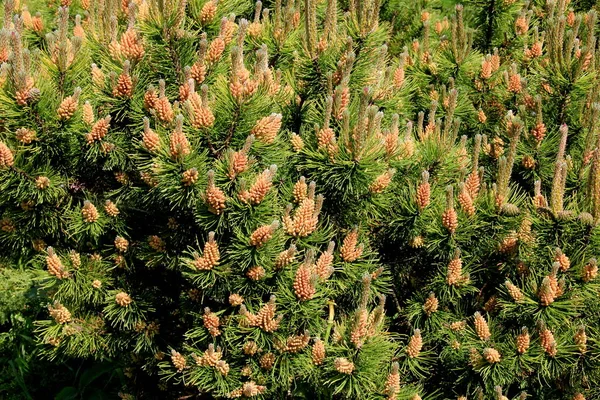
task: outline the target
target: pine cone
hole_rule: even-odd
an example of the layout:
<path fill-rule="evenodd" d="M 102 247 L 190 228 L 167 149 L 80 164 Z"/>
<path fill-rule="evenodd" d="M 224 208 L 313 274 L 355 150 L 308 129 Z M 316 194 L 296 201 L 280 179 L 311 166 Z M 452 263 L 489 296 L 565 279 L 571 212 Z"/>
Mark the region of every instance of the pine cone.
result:
<path fill-rule="evenodd" d="M 423 310 L 427 316 L 430 316 L 438 310 L 439 302 L 434 293 L 432 292 L 426 300 L 423 305 Z"/>
<path fill-rule="evenodd" d="M 0 167 L 1 169 L 8 168 L 12 167 L 14 163 L 14 159 L 12 151 L 6 145 L 6 144 L 0 141 Z"/>
<path fill-rule="evenodd" d="M 324 342 L 318 338 L 317 338 L 314 343 L 312 347 L 311 354 L 312 360 L 314 365 L 320 365 L 322 364 L 324 360 L 326 355 L 326 351 Z"/>
<path fill-rule="evenodd" d="M 171 353 L 171 360 L 173 365 L 177 370 L 179 372 L 184 371 L 182 370 L 186 368 L 187 362 L 184 356 L 183 356 L 178 352 L 173 349 Z"/>
<path fill-rule="evenodd" d="M 112 217 L 116 217 L 120 212 L 116 205 L 116 204 L 109 200 L 107 200 L 105 204 L 104 209 L 107 214 Z"/>
<path fill-rule="evenodd" d="M 501 358 L 501 356 L 499 352 L 495 349 L 491 348 L 485 348 L 483 352 L 483 355 L 486 360 L 487 361 L 491 364 L 500 362 Z"/>
<path fill-rule="evenodd" d="M 478 312 L 476 312 L 474 316 L 474 322 L 475 330 L 478 336 L 481 340 L 486 340 L 490 338 L 491 334 L 489 329 L 488 324 L 484 317 Z"/>
<path fill-rule="evenodd" d="M 530 345 L 530 337 L 527 328 L 523 328 L 521 333 L 517 336 L 516 340 L 516 344 L 517 350 L 520 354 L 522 354 L 526 353 Z"/>
<path fill-rule="evenodd" d="M 115 300 L 118 305 L 122 307 L 127 307 L 131 304 L 133 300 L 131 298 L 128 294 L 124 292 L 120 292 L 115 296 Z"/>
<path fill-rule="evenodd" d="M 275 355 L 272 353 L 266 353 L 260 357 L 259 362 L 260 365 L 262 369 L 268 370 L 272 369 L 275 362 Z"/>
<path fill-rule="evenodd" d="M 458 226 L 458 216 L 455 210 L 453 209 L 447 209 L 443 212 L 442 217 L 442 225 L 447 229 L 450 234 L 453 234 L 456 230 Z"/>
<path fill-rule="evenodd" d="M 423 345 L 423 342 L 420 331 L 419 329 L 416 329 L 411 337 L 411 338 L 407 347 L 407 355 L 411 358 L 415 358 L 419 356 Z"/>
<path fill-rule="evenodd" d="M 269 116 L 262 118 L 256 122 L 255 126 L 252 128 L 251 133 L 253 135 L 259 140 L 267 144 L 273 143 L 280 128 L 282 123 L 282 115 L 274 113 Z"/>
<path fill-rule="evenodd" d="M 81 211 L 82 215 L 83 221 L 87 223 L 92 223 L 97 221 L 99 217 L 99 214 L 96 208 L 91 202 L 87 201 L 85 201 Z"/>
<path fill-rule="evenodd" d="M 339 357 L 334 360 L 334 366 L 337 371 L 341 373 L 349 375 L 353 372 L 355 368 L 354 363 L 353 363 L 346 358 Z"/>

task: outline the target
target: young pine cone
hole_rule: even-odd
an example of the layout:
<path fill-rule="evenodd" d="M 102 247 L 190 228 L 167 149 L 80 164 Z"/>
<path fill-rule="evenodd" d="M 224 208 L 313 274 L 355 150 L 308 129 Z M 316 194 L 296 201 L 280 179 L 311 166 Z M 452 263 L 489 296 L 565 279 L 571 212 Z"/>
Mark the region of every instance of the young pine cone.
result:
<path fill-rule="evenodd" d="M 126 239 L 120 236 L 117 236 L 114 241 L 114 244 L 117 250 L 121 252 L 123 252 L 127 251 L 129 245 L 129 241 Z"/>
<path fill-rule="evenodd" d="M 100 141 L 107 135 L 109 130 L 111 117 L 109 116 L 104 118 L 97 121 L 92 127 L 91 131 L 86 136 L 88 144 L 92 144 L 96 141 Z"/>
<path fill-rule="evenodd" d="M 388 400 L 391 399 L 395 399 L 397 395 L 400 390 L 400 382 L 399 365 L 396 361 L 392 365 L 392 369 L 388 375 L 385 385 L 384 393 L 388 396 Z"/>
<path fill-rule="evenodd" d="M 447 229 L 450 234 L 453 234 L 456 230 L 458 226 L 458 216 L 456 212 L 453 208 L 450 208 L 445 210 L 442 215 L 442 225 Z"/>
<path fill-rule="evenodd" d="M 252 128 L 251 132 L 255 137 L 257 139 L 267 144 L 273 143 L 280 128 L 282 123 L 282 115 L 273 113 L 269 116 L 262 118 L 256 122 L 255 126 Z"/>
<path fill-rule="evenodd" d="M 182 177 L 182 184 L 185 186 L 190 186 L 196 183 L 199 177 L 199 174 L 197 169 L 195 168 L 191 168 L 183 172 Z"/>
<path fill-rule="evenodd" d="M 473 200 L 470 195 L 467 189 L 465 184 L 461 183 L 459 184 L 460 191 L 458 197 L 459 204 L 460 204 L 462 209 L 468 216 L 472 216 L 475 214 L 476 210 Z"/>
<path fill-rule="evenodd" d="M 556 289 L 552 286 L 556 286 L 558 285 L 553 285 L 552 278 L 547 275 L 542 282 L 539 290 L 538 295 L 540 299 L 540 304 L 543 306 L 547 306 L 553 303 L 556 297 Z"/>
<path fill-rule="evenodd" d="M 8 168 L 12 167 L 14 163 L 14 159 L 12 151 L 10 150 L 6 144 L 0 141 L 0 167 L 1 169 Z"/>
<path fill-rule="evenodd" d="M 118 305 L 122 307 L 126 307 L 130 305 L 131 304 L 133 300 L 131 298 L 128 294 L 124 292 L 120 292 L 115 296 L 115 300 Z"/>
<path fill-rule="evenodd" d="M 94 122 L 95 118 L 93 108 L 90 102 L 86 101 L 82 107 L 82 120 L 86 125 L 91 126 Z"/>
<path fill-rule="evenodd" d="M 144 46 L 141 38 L 134 28 L 129 27 L 125 33 L 121 36 L 120 45 L 120 52 L 122 56 L 129 60 L 133 60 L 138 61 L 144 56 L 145 52 Z"/>
<path fill-rule="evenodd" d="M 58 118 L 61 120 L 67 120 L 71 118 L 77 109 L 80 93 L 81 95 L 81 88 L 76 88 L 73 95 L 65 98 L 61 103 L 57 111 Z"/>
<path fill-rule="evenodd" d="M 578 348 L 581 353 L 585 353 L 587 349 L 587 335 L 585 331 L 585 326 L 580 326 L 574 336 L 574 341 Z"/>
<path fill-rule="evenodd" d="M 294 245 L 289 245 L 291 246 L 287 249 L 280 252 L 275 262 L 274 269 L 279 270 L 289 265 L 293 262 L 296 252 L 296 246 Z"/>
<path fill-rule="evenodd" d="M 481 340 L 485 340 L 490 339 L 491 335 L 488 324 L 484 317 L 478 312 L 476 312 L 474 316 L 474 322 L 475 330 L 478 336 Z"/>
<path fill-rule="evenodd" d="M 520 289 L 509 281 L 506 281 L 505 284 L 507 291 L 511 297 L 515 302 L 519 302 L 523 300 L 524 296 Z"/>
<path fill-rule="evenodd" d="M 207 306 L 204 310 L 203 321 L 203 325 L 208 331 L 211 336 L 214 337 L 221 335 L 221 332 L 219 328 L 220 324 L 220 319 L 215 312 L 212 312 Z"/>
<path fill-rule="evenodd" d="M 420 210 L 422 210 L 429 205 L 430 201 L 431 189 L 429 181 L 429 174 L 427 171 L 423 171 L 422 176 L 423 181 L 417 188 L 416 200 L 417 206 Z"/>
<path fill-rule="evenodd" d="M 562 272 L 566 272 L 570 267 L 570 260 L 559 248 L 555 248 L 555 259 L 554 261 L 559 263 L 560 265 L 560 269 Z"/>
<path fill-rule="evenodd" d="M 586 265 L 584 266 L 582 276 L 583 281 L 587 283 L 597 278 L 598 274 L 598 267 L 596 259 L 590 259 Z"/>
<path fill-rule="evenodd" d="M 150 128 L 148 119 L 144 117 L 144 131 L 142 135 L 142 142 L 145 148 L 150 152 L 156 152 L 160 147 L 161 142 L 160 137 L 155 131 Z"/>
<path fill-rule="evenodd" d="M 81 211 L 82 215 L 83 221 L 87 223 L 92 223 L 97 221 L 99 217 L 99 214 L 96 208 L 91 202 L 87 201 L 85 201 Z"/>
<path fill-rule="evenodd" d="M 526 353 L 530 345 L 530 336 L 528 331 L 526 327 L 524 327 L 521 332 L 516 338 L 516 343 L 517 351 L 521 354 L 522 354 Z"/>
<path fill-rule="evenodd" d="M 207 61 L 210 63 L 214 63 L 219 60 L 225 48 L 225 42 L 222 37 L 219 36 L 212 41 L 209 46 L 207 54 Z"/>
<path fill-rule="evenodd" d="M 347 262 L 352 262 L 359 258 L 362 254 L 363 250 L 362 244 L 357 246 L 358 240 L 358 231 L 355 227 L 345 238 L 340 249 L 340 255 L 343 260 Z"/>
<path fill-rule="evenodd" d="M 258 345 L 253 341 L 249 341 L 244 343 L 242 349 L 244 353 L 244 354 L 252 356 L 258 352 Z"/>
<path fill-rule="evenodd" d="M 311 264 L 310 266 L 305 262 L 298 268 L 293 285 L 294 291 L 297 297 L 300 301 L 304 301 L 309 300 L 315 295 L 316 291 L 314 280 L 314 276 Z"/>
<path fill-rule="evenodd" d="M 395 169 L 390 169 L 377 177 L 374 182 L 373 181 L 369 187 L 370 193 L 382 193 L 389 185 L 392 181 L 392 179 L 396 171 Z"/>
<path fill-rule="evenodd" d="M 298 152 L 302 150 L 304 147 L 304 142 L 302 138 L 302 137 L 295 133 L 292 133 L 290 137 L 290 142 L 294 151 Z"/>
<path fill-rule="evenodd" d="M 311 354 L 313 364 L 317 365 L 321 365 L 323 362 L 325 358 L 326 354 L 325 344 L 324 343 L 321 339 L 317 338 L 314 343 L 312 347 Z"/>
<path fill-rule="evenodd" d="M 354 363 L 353 363 L 346 358 L 339 357 L 334 360 L 334 366 L 337 371 L 341 373 L 349 375 L 353 372 L 355 368 Z"/>
<path fill-rule="evenodd" d="M 270 240 L 273 234 L 279 225 L 279 221 L 275 221 L 270 225 L 263 225 L 258 228 L 251 234 L 249 242 L 251 246 L 260 247 L 265 244 L 269 240 Z"/>
<path fill-rule="evenodd" d="M 104 209 L 107 214 L 112 217 L 116 217 L 120 212 L 116 205 L 116 204 L 109 200 L 107 200 L 105 204 Z"/>
<path fill-rule="evenodd" d="M 439 306 L 439 302 L 434 293 L 432 292 L 431 292 L 422 307 L 426 315 L 429 316 L 436 312 L 437 312 Z"/>
<path fill-rule="evenodd" d="M 186 367 L 187 362 L 186 361 L 185 357 L 178 352 L 173 349 L 171 353 L 171 360 L 173 365 L 177 370 L 179 372 L 183 371 Z"/>
<path fill-rule="evenodd" d="M 501 361 L 501 356 L 499 352 L 495 349 L 491 348 L 485 348 L 483 351 L 483 356 L 490 364 L 497 363 Z"/>
<path fill-rule="evenodd" d="M 244 298 L 240 295 L 235 293 L 230 295 L 228 300 L 230 305 L 235 307 L 240 305 L 243 304 L 244 300 Z"/>
<path fill-rule="evenodd" d="M 307 330 L 303 334 L 297 335 L 292 335 L 287 338 L 283 350 L 290 353 L 297 353 L 301 351 L 307 347 L 310 341 L 310 337 Z"/>
<path fill-rule="evenodd" d="M 275 356 L 274 354 L 269 352 L 261 356 L 259 360 L 259 363 L 262 369 L 267 370 L 268 370 L 272 369 L 275 362 Z"/>
<path fill-rule="evenodd" d="M 448 267 L 446 281 L 449 285 L 457 285 L 463 282 L 464 278 L 462 274 L 462 261 L 460 257 L 458 252 L 450 262 L 449 261 Z"/>
<path fill-rule="evenodd" d="M 308 185 L 306 182 L 306 178 L 303 176 L 301 176 L 298 182 L 296 182 L 293 189 L 294 201 L 297 203 L 299 203 L 307 197 L 308 191 Z"/>
<path fill-rule="evenodd" d="M 406 350 L 408 355 L 410 358 L 414 358 L 418 357 L 422 349 L 423 343 L 421 333 L 419 329 L 416 329 L 410 340 Z"/>
<path fill-rule="evenodd" d="M 266 270 L 261 266 L 254 266 L 249 269 L 246 274 L 248 278 L 254 281 L 258 281 L 263 279 L 264 278 L 266 274 Z"/>
<path fill-rule="evenodd" d="M 119 76 L 116 85 L 113 90 L 113 96 L 117 97 L 126 98 L 131 98 L 133 94 L 134 85 L 133 80 L 129 73 L 129 61 L 126 61 L 123 68 L 123 72 Z"/>
<path fill-rule="evenodd" d="M 55 301 L 54 305 L 49 307 L 50 316 L 59 324 L 64 324 L 71 321 L 71 314 L 69 310 L 61 304 Z"/>
<path fill-rule="evenodd" d="M 50 180 L 48 177 L 42 176 L 38 176 L 35 181 L 36 188 L 40 190 L 44 190 L 48 188 L 50 185 Z"/>
<path fill-rule="evenodd" d="M 31 144 L 35 139 L 36 141 L 36 132 L 30 129 L 24 128 L 20 128 L 15 131 L 15 136 L 18 141 L 23 144 Z"/>
<path fill-rule="evenodd" d="M 208 206 L 209 211 L 216 215 L 220 215 L 226 207 L 226 197 L 223 191 L 215 185 L 214 178 L 214 171 L 210 170 L 208 173 L 208 183 L 205 195 L 206 202 Z"/>
<path fill-rule="evenodd" d="M 318 259 L 315 265 L 315 271 L 321 280 L 327 280 L 331 275 L 334 271 L 333 265 L 334 257 L 333 253 L 335 248 L 335 244 L 333 241 L 329 243 L 327 251 L 323 252 Z"/>
<path fill-rule="evenodd" d="M 557 345 L 553 334 L 550 330 L 544 327 L 540 331 L 539 335 L 540 337 L 540 343 L 545 352 L 550 356 L 554 357 L 557 353 Z"/>

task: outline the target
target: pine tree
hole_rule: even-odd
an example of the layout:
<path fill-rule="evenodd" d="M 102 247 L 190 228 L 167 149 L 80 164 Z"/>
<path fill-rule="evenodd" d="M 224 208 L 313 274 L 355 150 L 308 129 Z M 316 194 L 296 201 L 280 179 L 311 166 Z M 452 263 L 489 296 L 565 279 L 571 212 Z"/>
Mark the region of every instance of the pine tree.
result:
<path fill-rule="evenodd" d="M 3 359 L 19 355 L 23 367 L 2 368 L 2 384 L 12 396 L 38 394 L 34 379 L 42 365 L 71 386 L 74 379 L 57 366 L 78 364 L 99 376 L 112 369 L 122 372 L 121 381 L 110 395 L 125 398 L 206 397 L 247 398 L 311 397 L 360 399 L 509 398 L 593 398 L 598 395 L 597 292 L 600 204 L 599 100 L 595 11 L 563 1 L 446 4 L 371 0 L 317 1 L 176 0 L 10 2 L 5 2 L 0 42 L 0 264 L 9 294 L 0 306 L 0 322 L 10 333 L 1 349 Z M 61 391 L 91 397 L 84 384 Z M 26 344 L 19 336 L 36 338 Z"/>

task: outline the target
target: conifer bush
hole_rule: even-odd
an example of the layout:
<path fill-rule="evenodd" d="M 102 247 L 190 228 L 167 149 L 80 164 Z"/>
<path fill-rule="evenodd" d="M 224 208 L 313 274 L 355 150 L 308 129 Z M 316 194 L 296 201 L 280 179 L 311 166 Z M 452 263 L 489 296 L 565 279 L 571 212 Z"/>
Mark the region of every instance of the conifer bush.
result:
<path fill-rule="evenodd" d="M 133 399 L 197 398 L 466 399 L 592 399 L 600 397 L 599 286 L 597 258 L 600 254 L 600 72 L 595 4 L 566 1 L 478 0 L 461 3 L 359 0 L 279 0 L 253 3 L 247 0 L 5 0 L 0 38 L 0 315 L 0 393 L 7 398 L 110 398 Z"/>

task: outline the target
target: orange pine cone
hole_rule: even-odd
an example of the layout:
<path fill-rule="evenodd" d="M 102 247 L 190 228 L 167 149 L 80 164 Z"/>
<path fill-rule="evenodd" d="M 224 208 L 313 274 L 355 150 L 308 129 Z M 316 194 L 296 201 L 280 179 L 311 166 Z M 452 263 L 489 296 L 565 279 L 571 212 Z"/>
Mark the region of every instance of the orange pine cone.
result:
<path fill-rule="evenodd" d="M 123 72 L 119 77 L 116 85 L 113 91 L 113 96 L 118 97 L 127 98 L 131 98 L 133 94 L 133 81 L 129 73 Z"/>
<path fill-rule="evenodd" d="M 458 217 L 456 211 L 453 209 L 446 209 L 442 215 L 442 225 L 452 234 L 455 232 L 458 226 Z"/>
<path fill-rule="evenodd" d="M 202 25 L 206 25 L 207 24 L 213 20 L 216 14 L 217 9 L 217 5 L 216 1 L 212 0 L 210 0 L 204 4 L 201 10 L 200 15 L 200 21 Z"/>
<path fill-rule="evenodd" d="M 540 332 L 540 343 L 542 347 L 547 354 L 552 357 L 557 354 L 557 345 L 555 340 L 552 331 L 544 327 Z"/>
<path fill-rule="evenodd" d="M 127 293 L 123 292 L 119 292 L 115 297 L 115 301 L 119 306 L 124 307 L 128 307 L 133 301 L 130 296 Z"/>
<path fill-rule="evenodd" d="M 460 185 L 462 186 L 462 190 L 460 192 L 458 196 L 458 200 L 460 205 L 463 210 L 468 216 L 472 216 L 474 215 L 476 210 L 472 199 L 467 190 L 465 185 Z"/>
<path fill-rule="evenodd" d="M 85 201 L 81 211 L 83 219 L 83 221 L 88 223 L 92 223 L 97 221 L 99 217 L 99 214 L 96 208 L 91 202 L 87 201 Z"/>
<path fill-rule="evenodd" d="M 203 322 L 204 327 L 208 330 L 209 334 L 213 337 L 220 336 L 221 332 L 219 328 L 220 324 L 220 318 L 207 307 L 204 309 Z"/>
<path fill-rule="evenodd" d="M 326 355 L 326 351 L 324 342 L 318 338 L 317 338 L 314 343 L 312 347 L 311 354 L 312 360 L 314 365 L 320 365 L 322 364 L 324 360 Z"/>
<path fill-rule="evenodd" d="M 128 28 L 126 32 L 121 36 L 120 45 L 120 49 L 121 55 L 127 59 L 131 60 L 138 61 L 144 57 L 145 51 L 143 43 L 141 38 L 135 30 L 134 28 Z"/>
<path fill-rule="evenodd" d="M 181 180 L 184 186 L 190 186 L 196 183 L 199 177 L 199 174 L 197 169 L 196 168 L 192 168 L 183 172 L 182 176 L 182 180 Z"/>
<path fill-rule="evenodd" d="M 449 285 L 456 285 L 462 283 L 463 279 L 462 272 L 462 261 L 459 257 L 455 257 L 449 262 L 446 280 Z"/>
<path fill-rule="evenodd" d="M 251 132 L 255 137 L 257 139 L 265 143 L 269 144 L 273 143 L 280 128 L 282 123 L 282 115 L 274 113 L 269 116 L 264 117 L 257 121 Z"/>
<path fill-rule="evenodd" d="M 530 337 L 527 328 L 523 328 L 522 332 L 517 336 L 516 340 L 516 344 L 517 350 L 520 354 L 524 354 L 528 349 L 530 345 Z"/>
<path fill-rule="evenodd" d="M 305 263 L 303 263 L 297 270 L 293 286 L 296 296 L 299 300 L 304 301 L 309 300 L 315 295 L 316 291 L 313 278 L 313 270 L 312 266 Z"/>
<path fill-rule="evenodd" d="M 89 144 L 91 144 L 96 141 L 100 141 L 107 135 L 109 130 L 111 117 L 108 116 L 104 118 L 97 121 L 92 127 L 90 132 L 87 136 L 87 140 Z"/>
<path fill-rule="evenodd" d="M 185 357 L 183 356 L 178 352 L 173 349 L 171 355 L 171 360 L 173 365 L 177 370 L 179 372 L 183 371 L 186 367 L 187 362 L 186 361 Z"/>
<path fill-rule="evenodd" d="M 505 285 L 509 294 L 514 301 L 519 302 L 523 300 L 524 296 L 520 289 L 509 281 L 506 281 Z"/>
<path fill-rule="evenodd" d="M 71 118 L 77 109 L 79 96 L 81 92 L 81 89 L 77 88 L 74 94 L 65 98 L 61 103 L 57 111 L 58 117 L 61 120 L 67 120 Z"/>
<path fill-rule="evenodd" d="M 210 43 L 207 54 L 207 61 L 210 63 L 214 63 L 219 60 L 225 48 L 225 42 L 222 37 L 217 37 Z"/>
<path fill-rule="evenodd" d="M 410 340 L 406 350 L 409 357 L 411 358 L 415 358 L 419 356 L 423 345 L 423 342 L 420 330 L 416 329 Z"/>
<path fill-rule="evenodd" d="M 490 339 L 491 335 L 488 324 L 484 317 L 478 312 L 476 312 L 474 316 L 474 322 L 475 330 L 478 336 L 481 340 L 485 340 Z"/>
<path fill-rule="evenodd" d="M 142 135 L 142 141 L 144 146 L 148 151 L 152 152 L 156 152 L 160 147 L 160 136 L 153 130 L 149 128 L 145 129 Z"/>
<path fill-rule="evenodd" d="M 353 363 L 346 358 L 343 358 L 339 357 L 334 360 L 334 366 L 337 371 L 341 373 L 349 375 L 353 372 L 355 368 L 354 363 Z"/>
<path fill-rule="evenodd" d="M 490 363 L 496 363 L 500 362 L 501 358 L 501 356 L 499 352 L 495 349 L 491 348 L 485 348 L 483 352 L 483 357 Z"/>
<path fill-rule="evenodd" d="M 14 163 L 14 157 L 12 152 L 5 143 L 0 141 L 0 168 L 4 169 L 12 167 Z"/>
<path fill-rule="evenodd" d="M 439 302 L 434 293 L 432 292 L 426 300 L 423 305 L 423 310 L 427 316 L 429 316 L 438 311 Z"/>
<path fill-rule="evenodd" d="M 355 228 L 345 237 L 341 248 L 340 249 L 340 255 L 343 260 L 347 262 L 352 262 L 359 258 L 362 254 L 363 249 L 362 246 L 357 246 L 358 242 L 358 230 Z"/>
<path fill-rule="evenodd" d="M 251 234 L 249 242 L 252 246 L 260 247 L 265 244 L 269 240 L 270 240 L 274 232 L 277 228 L 279 224 L 278 221 L 274 221 L 271 225 L 264 225 L 259 227 Z"/>
<path fill-rule="evenodd" d="M 107 200 L 104 207 L 105 211 L 108 215 L 112 217 L 116 217 L 120 212 L 116 205 L 113 202 L 109 200 Z"/>
<path fill-rule="evenodd" d="M 171 133 L 169 145 L 170 152 L 171 158 L 179 158 L 187 156 L 191 153 L 191 148 L 186 136 L 181 129 L 180 125 Z"/>

